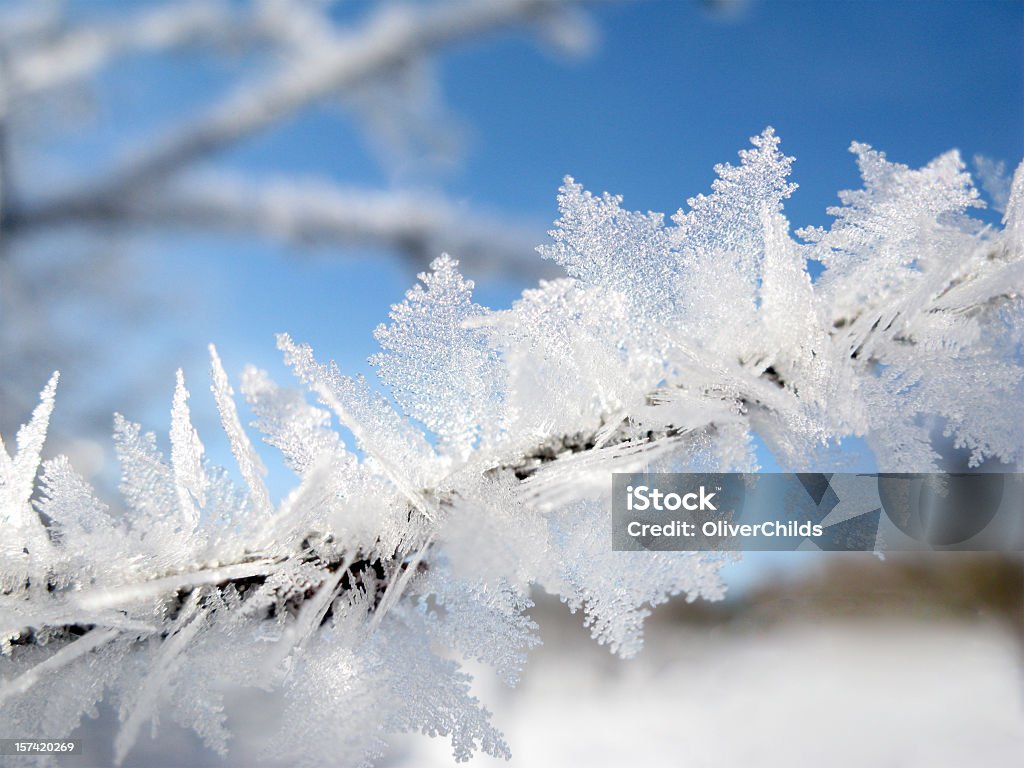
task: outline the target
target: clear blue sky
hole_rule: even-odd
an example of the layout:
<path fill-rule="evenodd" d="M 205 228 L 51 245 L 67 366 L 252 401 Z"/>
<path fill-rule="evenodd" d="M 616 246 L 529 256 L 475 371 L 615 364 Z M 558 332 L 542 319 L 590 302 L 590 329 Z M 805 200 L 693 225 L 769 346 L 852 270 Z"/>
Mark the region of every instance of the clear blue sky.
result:
<path fill-rule="evenodd" d="M 475 44 L 442 59 L 438 64 L 445 97 L 468 131 L 461 165 L 430 180 L 454 198 L 535 221 L 540 234 L 556 216 L 555 193 L 562 177 L 570 173 L 593 190 L 623 193 L 628 207 L 674 212 L 688 197 L 708 189 L 716 162 L 735 160 L 736 152 L 767 125 L 776 127 L 786 152 L 797 157 L 793 178 L 801 186 L 786 208 L 793 225 L 823 224 L 839 189 L 857 185 L 856 167 L 847 149 L 851 140 L 865 141 L 887 151 L 892 159 L 918 165 L 955 146 L 969 159 L 978 152 L 1015 166 L 1024 154 L 1024 3 L 1015 0 L 906 2 L 755 1 L 735 20 L 716 17 L 691 0 L 663 0 L 602 6 L 593 12 L 600 38 L 593 55 L 575 60 L 540 48 L 525 34 Z M 128 414 L 164 430 L 174 368 L 184 360 L 198 415 L 209 414 L 203 355 L 207 341 L 216 341 L 232 376 L 251 361 L 284 378 L 272 337 L 279 330 L 312 343 L 321 357 L 337 359 L 345 371 L 366 372 L 365 358 L 376 349 L 370 333 L 415 279 L 405 267 L 379 253 L 368 259 L 336 259 L 334 253 L 300 254 L 264 242 L 175 237 L 148 249 L 151 276 L 166 294 L 193 296 L 187 319 L 159 330 L 137 352 L 156 377 L 165 374 L 167 395 L 156 408 Z M 231 152 L 224 160 L 239 171 L 273 174 L 292 170 L 366 185 L 391 185 L 362 135 L 330 109 L 318 109 Z M 142 135 L 143 130 L 214 99 L 231 74 L 199 59 L 178 67 L 168 79 L 165 64 L 145 64 L 109 76 L 114 95 L 107 120 L 76 143 L 82 159 L 116 135 Z M 479 284 L 478 300 L 495 307 L 507 306 L 524 286 L 523 280 Z M 341 12 L 356 14 L 366 3 L 340 3 Z M 178 340 L 173 356 L 157 339 Z M 158 90 L 145 87 L 151 76 L 164 83 Z"/>

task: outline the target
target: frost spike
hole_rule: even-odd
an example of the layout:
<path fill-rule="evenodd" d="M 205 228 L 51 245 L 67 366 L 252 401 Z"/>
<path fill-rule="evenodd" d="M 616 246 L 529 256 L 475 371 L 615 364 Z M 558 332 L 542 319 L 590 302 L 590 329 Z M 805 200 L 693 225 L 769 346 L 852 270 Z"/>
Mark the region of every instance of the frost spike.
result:
<path fill-rule="evenodd" d="M 214 394 L 223 427 L 229 439 L 232 451 L 249 491 L 249 498 L 256 513 L 262 516 L 271 515 L 272 507 L 267 489 L 263 480 L 266 470 L 241 424 L 234 399 L 234 393 L 214 345 L 210 343 L 209 350 L 211 361 L 211 390 Z"/>
<path fill-rule="evenodd" d="M 427 519 L 433 522 L 437 519 L 436 511 L 419 490 L 407 480 L 405 473 L 391 462 L 371 431 L 367 429 L 353 411 L 344 404 L 326 381 L 308 346 L 295 344 L 288 334 L 278 334 L 278 346 L 285 354 L 286 362 L 292 366 L 300 380 L 307 384 L 335 414 L 341 424 L 350 430 L 361 447 L 377 461 L 392 482 Z"/>
<path fill-rule="evenodd" d="M 65 667 L 80 657 L 116 638 L 122 631 L 115 629 L 93 629 L 78 639 L 69 643 L 44 661 L 34 666 L 16 678 L 0 688 L 0 705 L 9 697 L 26 692 L 44 676 Z"/>
<path fill-rule="evenodd" d="M 204 624 L 206 609 L 199 609 L 203 590 L 195 590 L 181 610 L 171 634 L 162 644 L 154 660 L 152 670 L 143 683 L 127 716 L 122 715 L 124 722 L 115 740 L 115 765 L 121 765 L 137 739 L 139 731 L 147 716 L 152 716 L 164 686 L 175 671 L 175 663 Z"/>
<path fill-rule="evenodd" d="M 260 559 L 248 562 L 238 563 L 217 568 L 203 569 L 105 589 L 85 590 L 74 597 L 73 604 L 85 611 L 93 611 L 123 606 L 158 597 L 162 594 L 184 590 L 193 590 L 206 585 L 265 576 L 274 572 L 277 567 L 273 559 Z"/>
<path fill-rule="evenodd" d="M 377 609 L 374 613 L 370 623 L 370 632 L 375 631 L 380 625 L 384 617 L 391 608 L 400 598 L 412 577 L 416 572 L 426 553 L 433 542 L 432 536 L 425 541 L 405 568 L 397 567 Z"/>
<path fill-rule="evenodd" d="M 20 557 L 21 549 L 28 548 L 30 556 L 35 550 L 47 548 L 49 544 L 41 521 L 30 504 L 36 476 L 40 467 L 42 449 L 46 438 L 50 417 L 54 408 L 56 387 L 59 380 L 59 372 L 55 372 L 40 394 L 40 402 L 35 408 L 29 421 L 17 431 L 15 454 L 11 458 L 0 438 L 0 520 L 0 527 L 4 528 L 5 547 L 12 555 L 16 550 Z"/>
<path fill-rule="evenodd" d="M 59 380 L 59 371 L 54 373 L 40 394 L 40 401 L 33 411 L 30 421 L 19 429 L 16 438 L 16 451 L 12 458 L 8 455 L 0 437 L 0 479 L 7 490 L 9 501 L 19 505 L 27 505 L 31 497 L 34 480 L 39 467 L 42 448 L 45 441 L 50 417 L 54 408 L 56 387 Z"/>
<path fill-rule="evenodd" d="M 465 461 L 478 443 L 492 440 L 503 424 L 505 372 L 482 330 L 470 326 L 472 322 L 486 315 L 489 311 L 472 301 L 473 281 L 464 279 L 458 269 L 458 262 L 446 254 L 430 263 L 430 271 L 418 274 L 419 283 L 406 293 L 405 302 L 391 306 L 392 325 L 379 325 L 374 334 L 384 351 L 369 358 L 382 382 L 392 387 L 395 398 L 407 414 L 421 421 L 438 437 L 442 451 L 460 461 Z"/>
<path fill-rule="evenodd" d="M 317 629 L 336 595 L 337 588 L 347 573 L 353 559 L 352 555 L 347 555 L 339 567 L 317 589 L 316 594 L 303 605 L 294 621 L 285 630 L 272 651 L 267 665 L 268 669 L 273 669 L 297 648 L 301 646 L 312 633 Z"/>
<path fill-rule="evenodd" d="M 183 371 L 178 369 L 171 416 L 171 459 L 180 512 L 183 517 L 185 532 L 192 532 L 198 526 L 199 512 L 195 502 L 205 506 L 205 494 L 208 483 L 202 464 L 204 450 L 197 433 L 190 422 L 190 413 L 187 402 L 189 395 L 184 383 Z"/>
<path fill-rule="evenodd" d="M 1002 221 L 1005 227 L 1005 236 L 1010 244 L 1011 248 L 1016 249 L 1015 256 L 1021 256 L 1024 251 L 1024 162 L 1022 162 L 1014 173 L 1011 184 L 1011 189 Z"/>

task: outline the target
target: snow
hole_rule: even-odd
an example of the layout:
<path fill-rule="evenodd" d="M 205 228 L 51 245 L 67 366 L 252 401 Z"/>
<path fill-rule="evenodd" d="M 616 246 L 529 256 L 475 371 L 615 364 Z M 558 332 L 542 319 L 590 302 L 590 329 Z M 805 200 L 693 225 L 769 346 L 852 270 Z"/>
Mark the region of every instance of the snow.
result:
<path fill-rule="evenodd" d="M 906 765 L 957 768 L 966 765 L 1012 765 L 1024 751 L 1024 709 L 1018 644 L 1002 625 L 987 622 L 919 621 L 898 618 L 801 620 L 772 627 L 704 628 L 651 621 L 643 654 L 625 664 L 603 657 L 580 633 L 545 615 L 545 644 L 533 653 L 519 688 L 510 692 L 484 676 L 477 690 L 489 702 L 513 749 L 513 766 L 587 765 L 592 767 L 633 765 L 729 767 L 823 765 L 856 768 L 866 765 Z M 440 745 L 416 740 L 402 744 L 409 750 L 386 765 L 425 768 L 450 764 Z M 482 757 L 473 762 L 480 767 L 505 764 Z"/>

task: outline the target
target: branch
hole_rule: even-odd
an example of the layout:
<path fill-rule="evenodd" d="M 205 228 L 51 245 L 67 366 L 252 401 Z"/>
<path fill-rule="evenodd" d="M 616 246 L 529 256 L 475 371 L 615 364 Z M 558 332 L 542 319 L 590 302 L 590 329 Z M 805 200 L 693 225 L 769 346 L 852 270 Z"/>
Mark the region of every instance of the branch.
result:
<path fill-rule="evenodd" d="M 109 199 L 132 193 L 140 187 L 155 185 L 169 176 L 255 134 L 315 102 L 392 72 L 414 59 L 481 36 L 533 21 L 537 22 L 586 0 L 505 0 L 498 2 L 463 1 L 424 9 L 414 6 L 388 8 L 375 14 L 364 26 L 334 37 L 330 44 L 320 43 L 268 80 L 242 87 L 189 124 L 156 141 L 111 176 L 50 200 L 42 205 L 57 211 L 80 207 L 83 200 Z"/>
<path fill-rule="evenodd" d="M 8 51 L 10 102 L 87 78 L 121 55 L 137 52 L 154 52 L 178 47 L 200 40 L 238 39 L 241 20 L 230 16 L 223 5 L 205 0 L 194 0 L 188 3 L 171 4 L 141 13 L 124 21 L 83 25 L 30 49 Z M 11 104 L 4 104 L 0 108 L 4 113 L 11 108 Z"/>
<path fill-rule="evenodd" d="M 296 551 L 248 552 L 234 561 L 202 565 L 184 572 L 167 574 L 149 580 L 102 588 L 66 589 L 48 585 L 47 590 L 56 607 L 66 614 L 68 607 L 80 612 L 104 609 L 123 611 L 127 605 L 163 598 L 168 615 L 174 616 L 192 599 L 208 602 L 198 591 L 209 587 L 213 595 L 233 591 L 246 601 L 274 573 L 290 563 L 304 563 L 320 568 L 325 582 L 289 599 L 283 609 L 296 620 L 311 601 L 321 606 L 329 606 L 334 597 L 354 589 L 366 589 L 369 578 L 379 587 L 371 596 L 373 612 L 385 612 L 397 599 L 412 576 L 430 569 L 431 538 L 408 551 L 398 550 L 389 558 L 363 559 L 358 552 L 348 551 L 332 537 L 310 530 Z M 715 421 L 683 430 L 669 427 L 634 437 L 628 428 L 614 429 L 602 445 L 599 436 L 602 430 L 550 439 L 512 464 L 492 468 L 489 473 L 510 472 L 517 478 L 524 494 L 536 497 L 541 494 L 550 495 L 561 484 L 560 469 L 577 472 L 582 468 L 627 471 L 639 461 L 647 461 L 681 447 L 683 441 L 715 433 Z M 38 631 L 45 630 L 51 642 L 57 638 L 73 640 L 88 631 L 87 637 L 100 637 L 99 624 L 70 624 L 53 620 L 46 611 L 24 616 L 24 621 L 5 627 L 12 645 L 33 644 Z M 143 637 L 157 633 L 157 629 L 126 621 L 104 623 L 110 631 Z M 448 506 L 454 501 L 454 492 L 441 493 L 439 506 Z M 331 617 L 329 612 L 317 610 L 314 625 L 320 625 Z M 387 590 L 380 590 L 386 577 L 392 581 Z M 0 699 L 11 691 L 0 687 Z M 273 610 L 264 617 L 274 618 Z"/>
<path fill-rule="evenodd" d="M 12 221 L 22 233 L 67 225 L 95 224 L 162 229 L 202 230 L 240 235 L 257 235 L 294 244 L 352 247 L 362 245 L 388 247 L 405 254 L 420 269 L 440 252 L 454 253 L 476 275 L 552 277 L 562 273 L 552 262 L 539 260 L 533 252 L 541 231 L 454 203 L 437 193 L 396 192 L 340 186 L 321 180 L 257 180 L 218 174 L 189 179 L 152 194 L 80 201 L 76 207 L 31 209 L 11 212 Z"/>

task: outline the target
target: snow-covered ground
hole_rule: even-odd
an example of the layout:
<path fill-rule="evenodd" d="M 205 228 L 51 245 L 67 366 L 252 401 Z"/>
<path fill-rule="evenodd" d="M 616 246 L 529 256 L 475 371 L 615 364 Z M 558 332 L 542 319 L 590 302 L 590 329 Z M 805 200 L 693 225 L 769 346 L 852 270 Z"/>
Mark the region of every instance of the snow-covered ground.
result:
<path fill-rule="evenodd" d="M 651 621 L 644 651 L 632 661 L 618 660 L 561 621 L 558 632 L 544 632 L 545 644 L 532 655 L 519 688 L 511 691 L 481 676 L 480 696 L 492 709 L 513 750 L 512 765 L 521 768 L 556 766 L 860 766 L 1013 766 L 1024 762 L 1024 679 L 1021 675 L 1020 648 L 1002 624 L 891 618 L 807 620 L 739 630 Z M 427 768 L 452 764 L 446 742 L 421 738 L 409 741 L 409 754 L 390 765 Z M 484 756 L 472 762 L 480 767 L 505 763 Z"/>

